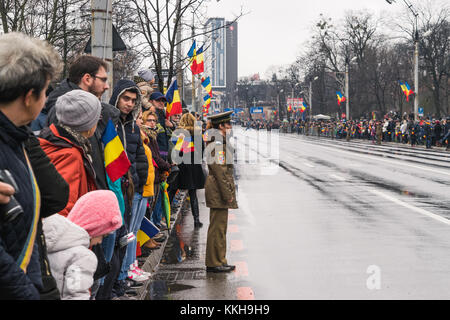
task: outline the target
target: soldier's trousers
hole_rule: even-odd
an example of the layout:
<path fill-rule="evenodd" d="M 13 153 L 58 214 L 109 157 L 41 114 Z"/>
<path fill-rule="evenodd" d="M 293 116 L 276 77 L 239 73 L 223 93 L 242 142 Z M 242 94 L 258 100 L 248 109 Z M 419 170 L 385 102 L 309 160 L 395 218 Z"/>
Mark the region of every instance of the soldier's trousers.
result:
<path fill-rule="evenodd" d="M 210 222 L 207 235 L 206 254 L 205 265 L 208 267 L 217 267 L 222 265 L 227 264 L 226 255 L 226 246 L 227 248 L 226 238 L 228 218 L 228 209 L 210 208 Z"/>

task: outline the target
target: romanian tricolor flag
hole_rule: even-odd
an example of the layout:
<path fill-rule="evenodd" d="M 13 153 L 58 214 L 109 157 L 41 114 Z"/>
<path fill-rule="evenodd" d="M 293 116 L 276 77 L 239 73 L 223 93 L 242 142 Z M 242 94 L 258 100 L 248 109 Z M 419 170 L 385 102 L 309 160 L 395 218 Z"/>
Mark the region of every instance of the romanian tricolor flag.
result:
<path fill-rule="evenodd" d="M 194 144 L 191 138 L 192 137 L 185 137 L 182 135 L 181 135 L 177 138 L 178 137 L 173 137 L 172 140 L 175 146 L 174 147 L 175 150 L 184 152 L 185 153 L 193 152 L 195 150 L 194 148 Z"/>
<path fill-rule="evenodd" d="M 120 139 L 118 136 L 113 123 L 111 119 L 110 119 L 107 124 L 102 136 L 102 140 L 104 147 L 104 153 L 106 173 L 107 173 L 111 181 L 114 182 L 125 174 L 126 174 L 128 170 L 131 165 Z"/>
<path fill-rule="evenodd" d="M 345 95 L 344 97 L 340 91 L 336 91 L 338 101 L 338 105 L 340 105 L 340 103 L 345 101 L 346 100 Z"/>
<path fill-rule="evenodd" d="M 195 54 L 195 58 L 192 60 L 191 67 L 192 72 L 194 75 L 199 74 L 204 72 L 204 68 L 203 49 L 203 45 L 201 48 L 197 50 Z"/>
<path fill-rule="evenodd" d="M 301 114 L 302 113 L 306 110 L 307 106 L 305 102 L 303 101 L 301 106 L 300 109 Z"/>
<path fill-rule="evenodd" d="M 404 82 L 403 82 L 399 80 L 400 81 L 398 81 L 400 85 L 402 90 L 406 96 L 406 100 L 409 101 L 409 95 L 413 94 L 414 93 L 411 89 L 409 85 L 406 81 Z"/>
<path fill-rule="evenodd" d="M 209 106 L 211 102 L 211 97 L 208 93 L 208 95 L 204 96 L 203 100 L 205 101 L 205 106 L 208 107 L 209 107 Z"/>
<path fill-rule="evenodd" d="M 143 245 L 149 240 L 159 233 L 160 230 L 146 217 L 144 217 L 141 223 L 140 230 L 137 231 L 136 239 L 139 247 Z"/>
<path fill-rule="evenodd" d="M 202 81 L 201 83 L 202 85 L 210 96 L 212 97 L 212 88 L 210 78 L 209 76 L 206 78 L 203 77 L 201 80 Z"/>
<path fill-rule="evenodd" d="M 289 111 L 287 112 L 292 112 L 292 108 L 291 104 L 289 104 L 287 110 Z"/>
<path fill-rule="evenodd" d="M 192 59 L 196 58 L 196 41 L 194 40 L 192 45 L 188 53 L 188 57 L 192 58 L 191 59 L 191 63 L 192 61 Z"/>
<path fill-rule="evenodd" d="M 182 112 L 182 105 L 178 88 L 177 81 L 178 80 L 174 79 L 171 84 L 165 95 L 167 100 L 166 117 L 169 118 L 169 116 L 176 114 L 181 114 Z"/>

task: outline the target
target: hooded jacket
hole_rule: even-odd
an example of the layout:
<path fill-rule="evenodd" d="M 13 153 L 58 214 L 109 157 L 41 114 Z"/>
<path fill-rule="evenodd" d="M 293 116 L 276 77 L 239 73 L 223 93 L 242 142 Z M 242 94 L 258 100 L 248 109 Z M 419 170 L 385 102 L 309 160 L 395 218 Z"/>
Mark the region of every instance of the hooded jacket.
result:
<path fill-rule="evenodd" d="M 144 147 L 141 139 L 140 130 L 136 123 L 136 120 L 139 114 L 141 106 L 141 94 L 139 89 L 135 83 L 130 80 L 123 79 L 118 81 L 113 90 L 113 92 L 109 103 L 119 110 L 118 105 L 120 96 L 126 91 L 132 90 L 132 91 L 137 93 L 137 99 L 135 107 L 125 118 L 121 116 L 116 126 L 116 130 L 126 152 L 131 165 L 130 169 L 133 182 L 136 192 L 142 194 L 144 185 L 146 184 L 148 173 L 148 162 Z"/>
<path fill-rule="evenodd" d="M 68 219 L 60 215 L 53 215 L 43 220 L 43 230 L 45 235 L 50 266 L 60 292 L 62 300 L 89 300 L 90 296 L 90 289 L 93 284 L 93 279 L 97 266 L 97 259 L 94 253 L 89 249 L 90 243 L 90 237 L 88 232 Z"/>

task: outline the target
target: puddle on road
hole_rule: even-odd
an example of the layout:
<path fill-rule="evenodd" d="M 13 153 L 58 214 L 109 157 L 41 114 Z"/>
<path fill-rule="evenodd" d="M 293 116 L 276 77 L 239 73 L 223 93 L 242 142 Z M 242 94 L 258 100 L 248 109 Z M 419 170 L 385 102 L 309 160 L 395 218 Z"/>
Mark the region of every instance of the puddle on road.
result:
<path fill-rule="evenodd" d="M 190 205 L 186 205 L 181 210 L 181 221 L 175 225 L 172 230 L 164 251 L 158 271 L 153 276 L 153 280 L 149 285 L 147 294 L 144 300 L 170 300 L 170 294 L 184 290 L 195 288 L 195 286 L 185 284 L 181 284 L 177 281 L 184 280 L 192 280 L 201 277 L 201 273 L 198 269 L 186 267 L 186 268 L 181 267 L 182 263 L 191 260 L 195 260 L 199 259 L 199 247 L 198 230 L 193 229 L 193 221 L 190 209 Z"/>
<path fill-rule="evenodd" d="M 150 283 L 147 294 L 144 300 L 170 300 L 170 294 L 178 292 L 195 288 L 195 286 L 181 284 L 173 282 L 169 282 L 162 280 L 155 280 Z"/>

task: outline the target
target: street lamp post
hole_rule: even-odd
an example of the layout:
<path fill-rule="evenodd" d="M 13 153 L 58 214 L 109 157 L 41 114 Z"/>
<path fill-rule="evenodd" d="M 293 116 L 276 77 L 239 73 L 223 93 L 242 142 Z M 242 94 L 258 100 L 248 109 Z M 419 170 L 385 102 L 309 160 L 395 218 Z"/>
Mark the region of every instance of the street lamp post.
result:
<path fill-rule="evenodd" d="M 310 80 L 309 87 L 309 99 L 310 115 L 310 122 L 312 119 L 312 85 L 313 81 L 317 80 L 318 78 L 318 76 L 316 76 L 311 82 Z"/>
<path fill-rule="evenodd" d="M 349 64 L 357 59 L 357 57 L 353 57 L 350 61 L 348 60 L 350 59 L 346 58 L 345 72 L 345 89 L 346 107 L 346 121 L 350 120 L 350 116 L 349 89 Z"/>
<path fill-rule="evenodd" d="M 410 10 L 413 14 L 415 19 L 415 32 L 413 29 L 414 37 L 414 47 L 415 45 L 414 54 L 414 89 L 415 93 L 414 106 L 414 120 L 417 121 L 418 119 L 419 92 L 419 44 L 418 21 L 418 12 L 414 9 L 413 5 L 406 0 L 403 0 L 406 5 Z M 391 5 L 396 0 L 385 0 Z"/>

